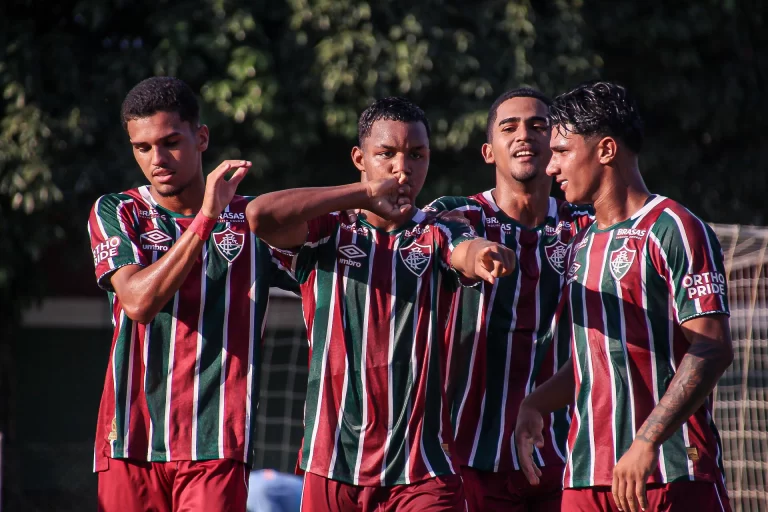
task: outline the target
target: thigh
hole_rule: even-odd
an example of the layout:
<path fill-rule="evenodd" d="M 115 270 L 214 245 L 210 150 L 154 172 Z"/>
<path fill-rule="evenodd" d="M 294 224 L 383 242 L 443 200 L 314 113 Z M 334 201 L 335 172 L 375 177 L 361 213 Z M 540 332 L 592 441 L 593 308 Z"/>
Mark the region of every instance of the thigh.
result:
<path fill-rule="evenodd" d="M 562 494 L 562 481 L 564 466 L 547 466 L 540 468 L 542 473 L 539 484 L 534 486 L 529 483 L 522 471 L 511 471 L 509 481 L 511 488 L 511 492 L 516 489 L 516 494 L 522 495 L 522 500 L 525 505 L 525 510 L 531 512 L 558 512 L 561 510 Z"/>
<path fill-rule="evenodd" d="M 107 469 L 98 472 L 98 512 L 171 512 L 171 483 L 166 477 L 161 464 L 143 461 L 134 461 L 126 459 L 108 459 Z"/>
<path fill-rule="evenodd" d="M 469 512 L 494 512 L 498 511 L 521 512 L 525 511 L 525 505 L 518 492 L 518 488 L 510 485 L 510 472 L 499 473 L 479 470 L 466 466 L 462 470 L 462 477 L 464 484 L 464 489 L 467 500 Z"/>
<path fill-rule="evenodd" d="M 467 506 L 461 477 L 457 475 L 445 475 L 432 478 L 411 484 L 392 486 L 389 490 L 384 509 L 389 512 L 466 512 Z"/>
<path fill-rule="evenodd" d="M 671 483 L 664 486 L 658 509 L 661 511 L 680 512 L 691 510 L 698 512 L 731 512 L 731 507 L 727 496 L 716 483 L 701 481 L 685 481 Z"/>
<path fill-rule="evenodd" d="M 175 463 L 176 469 L 173 484 L 173 512 L 194 512 L 203 510 L 213 512 L 246 512 L 248 470 L 246 465 L 241 462 L 229 459 L 219 459 L 203 461 L 180 461 Z"/>
<path fill-rule="evenodd" d="M 301 512 L 362 512 L 361 500 L 365 500 L 369 489 L 329 479 L 306 471 L 304 478 L 301 501 Z"/>
<path fill-rule="evenodd" d="M 613 500 L 610 487 L 589 487 L 587 488 L 575 488 L 564 489 L 562 493 L 561 512 L 619 512 Z"/>

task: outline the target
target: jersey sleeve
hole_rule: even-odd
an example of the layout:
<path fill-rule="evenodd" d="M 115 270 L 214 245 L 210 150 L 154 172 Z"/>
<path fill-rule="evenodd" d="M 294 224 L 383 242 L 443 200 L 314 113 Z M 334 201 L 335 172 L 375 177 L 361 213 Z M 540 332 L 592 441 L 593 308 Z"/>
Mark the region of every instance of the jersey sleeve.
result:
<path fill-rule="evenodd" d="M 433 201 L 422 209 L 425 213 L 438 219 L 451 221 L 457 218 L 453 216 L 461 216 L 469 221 L 470 224 L 479 236 L 483 236 L 484 227 L 482 206 L 472 198 L 460 196 L 443 196 Z"/>
<path fill-rule="evenodd" d="M 672 297 L 678 323 L 681 324 L 690 319 L 707 314 L 730 314 L 727 295 L 727 288 L 722 250 L 719 242 L 713 230 L 698 218 L 686 211 L 677 212 L 667 209 L 660 217 L 651 230 L 649 247 L 650 257 L 660 276 L 667 282 Z"/>
<path fill-rule="evenodd" d="M 307 222 L 308 227 L 307 238 L 304 244 L 290 249 L 283 249 L 272 247 L 273 255 L 273 260 L 278 267 L 290 273 L 298 284 L 303 284 L 308 278 L 317 261 L 318 252 L 326 245 L 333 242 L 333 238 L 341 222 L 338 211 L 314 218 Z"/>
<path fill-rule="evenodd" d="M 119 268 L 129 265 L 136 265 L 145 266 L 149 264 L 138 247 L 139 236 L 137 232 L 135 218 L 132 211 L 133 199 L 127 197 L 123 198 L 117 195 L 105 195 L 97 200 L 91 211 L 88 223 L 88 227 L 97 283 L 102 288 L 108 291 L 113 291 L 110 280 L 111 275 Z"/>
<path fill-rule="evenodd" d="M 440 234 L 438 237 L 438 256 L 441 267 L 444 271 L 451 274 L 463 285 L 471 286 L 477 284 L 477 282 L 468 280 L 455 271 L 452 266 L 452 258 L 453 252 L 458 245 L 478 237 L 473 227 L 465 223 L 444 219 L 435 222 L 435 226 Z"/>

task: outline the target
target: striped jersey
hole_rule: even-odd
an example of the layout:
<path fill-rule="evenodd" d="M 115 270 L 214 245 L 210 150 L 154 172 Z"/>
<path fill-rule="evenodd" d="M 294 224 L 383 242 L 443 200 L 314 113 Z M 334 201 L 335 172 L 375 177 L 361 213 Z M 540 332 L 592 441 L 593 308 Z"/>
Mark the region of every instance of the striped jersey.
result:
<path fill-rule="evenodd" d="M 448 313 L 439 312 L 436 298 L 444 287 L 457 287 L 457 279 L 450 266 L 451 251 L 460 243 L 475 237 L 473 229 L 464 223 L 438 221 L 418 210 L 413 218 L 398 229 L 387 233 L 360 219 L 353 223 L 345 213 L 332 213 L 310 220 L 306 243 L 291 251 L 278 251 L 301 285 L 304 314 L 310 346 L 310 363 L 305 411 L 305 430 L 299 465 L 303 470 L 331 479 L 362 486 L 390 486 L 410 483 L 455 472 L 449 456 L 452 433 L 442 385 L 441 334 Z"/>
<path fill-rule="evenodd" d="M 547 219 L 534 229 L 527 228 L 505 214 L 495 202 L 492 189 L 470 197 L 444 197 L 434 201 L 425 209 L 462 212 L 481 236 L 515 250 L 518 263 L 513 273 L 498 280 L 493 285 L 483 282 L 480 286 L 463 288 L 452 298 L 450 327 L 446 331 L 450 372 L 445 385 L 452 408 L 456 453 L 463 464 L 485 471 L 505 471 L 519 468 L 513 432 L 520 403 L 533 389 L 551 376 L 571 356 L 567 339 L 558 344 L 551 344 L 548 335 L 564 282 L 565 257 L 568 243 L 575 232 L 592 222 L 591 207 L 577 207 L 550 197 Z M 545 418 L 545 446 L 534 453 L 539 465 L 563 465 L 565 460 L 565 444 L 569 426 L 567 410 L 563 409 Z"/>
<path fill-rule="evenodd" d="M 245 215 L 248 198 L 236 195 L 220 217 L 209 239 L 177 293 L 147 325 L 129 319 L 110 283 L 110 275 L 125 265 L 148 266 L 163 256 L 190 225 L 195 216 L 183 216 L 165 209 L 154 201 L 147 186 L 120 193 L 101 196 L 94 205 L 88 223 L 97 281 L 108 293 L 114 330 L 107 373 L 98 416 L 95 446 L 95 471 L 106 469 L 107 458 L 126 458 L 159 462 L 227 458 L 250 463 L 254 454 L 254 425 L 258 400 L 260 344 L 270 285 L 286 285 L 279 280 L 291 277 L 279 270 L 268 246 L 251 234 Z"/>
<path fill-rule="evenodd" d="M 629 448 L 636 433 L 665 392 L 689 346 L 680 326 L 687 320 L 709 314 L 729 314 L 722 250 L 712 229 L 678 203 L 662 196 L 654 196 L 630 218 L 605 229 L 598 229 L 596 222 L 575 237 L 568 259 L 567 285 L 564 294 L 564 310 L 570 314 L 570 321 L 558 322 L 558 330 L 566 329 L 571 338 L 576 388 L 575 404 L 568 439 L 568 457 L 564 480 L 564 487 L 611 486 L 613 466 Z M 719 435 L 712 419 L 710 398 L 661 446 L 658 465 L 649 479 L 651 483 L 665 483 L 683 480 L 715 480 L 722 477 Z"/>

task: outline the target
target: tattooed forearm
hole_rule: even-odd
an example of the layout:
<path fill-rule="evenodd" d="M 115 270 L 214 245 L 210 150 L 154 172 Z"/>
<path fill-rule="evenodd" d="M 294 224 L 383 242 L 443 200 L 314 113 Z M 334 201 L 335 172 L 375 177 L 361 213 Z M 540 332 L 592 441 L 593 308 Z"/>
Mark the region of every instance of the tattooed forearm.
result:
<path fill-rule="evenodd" d="M 692 345 L 689 351 L 683 358 L 674 377 L 665 393 L 636 434 L 637 438 L 658 446 L 668 438 L 698 409 L 714 388 L 719 378 L 730 363 L 730 349 L 721 342 L 701 341 Z"/>

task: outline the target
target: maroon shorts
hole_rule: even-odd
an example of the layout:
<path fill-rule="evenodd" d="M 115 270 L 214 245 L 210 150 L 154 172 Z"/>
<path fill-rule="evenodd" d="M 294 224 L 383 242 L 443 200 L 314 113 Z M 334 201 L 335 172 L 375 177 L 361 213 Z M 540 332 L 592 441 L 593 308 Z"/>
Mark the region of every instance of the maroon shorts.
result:
<path fill-rule="evenodd" d="M 410 484 L 380 487 L 357 486 L 329 479 L 310 473 L 305 473 L 302 495 L 301 512 L 461 512 L 466 512 L 466 503 L 461 478 L 457 475 L 444 475 Z"/>
<path fill-rule="evenodd" d="M 563 465 L 541 467 L 540 485 L 534 486 L 530 485 L 522 471 L 516 470 L 495 473 L 481 470 L 466 466 L 462 466 L 462 476 L 470 512 L 501 511 L 559 512 L 561 508 Z"/>
<path fill-rule="evenodd" d="M 98 512 L 191 512 L 195 511 L 230 512 L 246 512 L 248 471 L 247 466 L 241 462 L 227 459 L 203 461 L 149 462 L 124 459 L 108 459 L 108 468 L 98 472 Z"/>
<path fill-rule="evenodd" d="M 704 512 L 731 512 L 730 504 L 726 493 L 722 485 L 704 481 L 683 481 L 666 484 L 648 484 L 646 491 L 648 506 L 645 510 L 663 512 L 687 511 Z M 597 486 L 588 488 L 568 489 L 563 490 L 562 511 L 567 512 L 593 511 L 618 512 L 610 487 Z"/>

